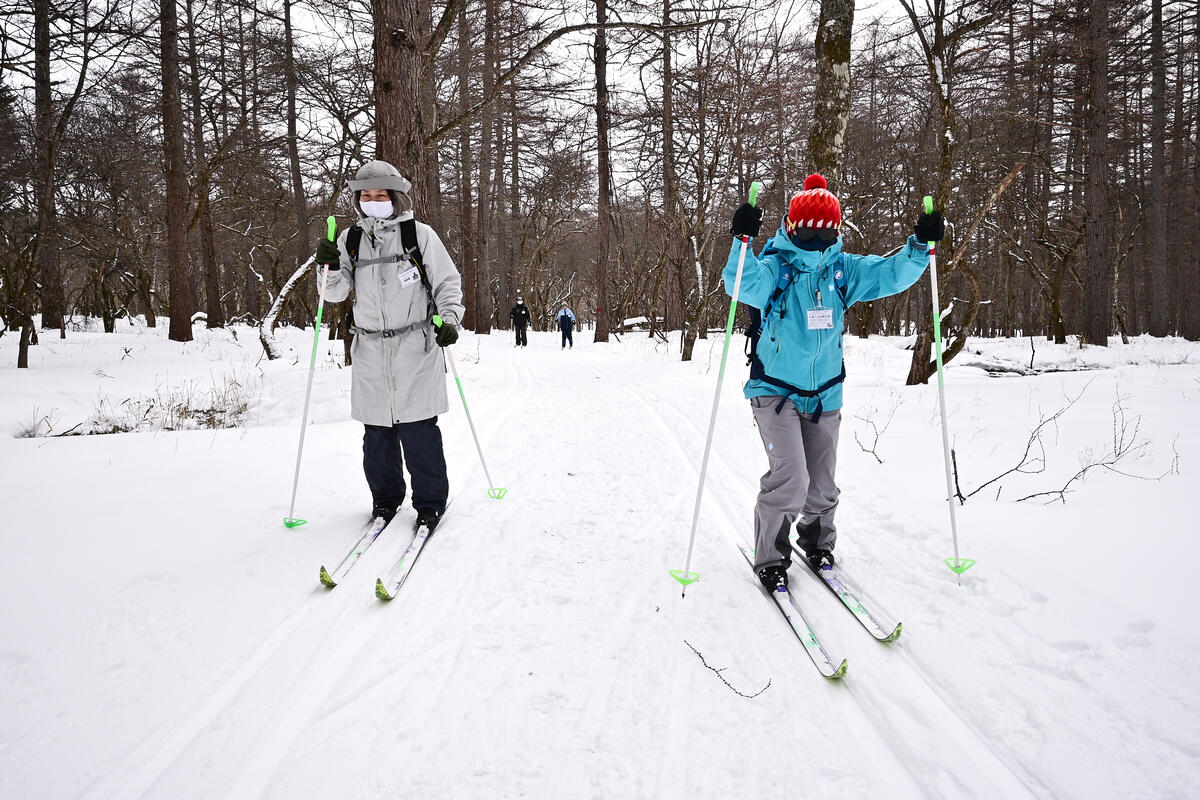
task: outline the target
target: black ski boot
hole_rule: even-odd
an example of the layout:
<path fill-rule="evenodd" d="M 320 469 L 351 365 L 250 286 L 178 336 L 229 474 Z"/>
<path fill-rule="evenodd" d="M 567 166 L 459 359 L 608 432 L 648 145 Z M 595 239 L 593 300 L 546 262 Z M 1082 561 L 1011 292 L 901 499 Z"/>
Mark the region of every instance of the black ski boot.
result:
<path fill-rule="evenodd" d="M 381 518 L 390 523 L 398 511 L 396 506 L 376 503 L 373 507 L 372 512 L 372 519 L 377 518 Z"/>
<path fill-rule="evenodd" d="M 430 534 L 432 534 L 440 522 L 443 512 L 431 509 L 425 509 L 417 511 L 417 517 L 416 526 L 418 529 L 423 526 L 427 528 Z"/>
<path fill-rule="evenodd" d="M 832 552 L 828 550 L 814 548 L 806 553 L 806 560 L 811 569 L 815 571 L 819 571 L 823 569 L 830 569 L 834 565 L 835 559 Z"/>
<path fill-rule="evenodd" d="M 786 587 L 788 584 L 788 579 L 786 567 L 775 565 L 760 568 L 757 572 L 757 576 L 767 590 L 772 592 L 777 590 L 781 586 Z"/>

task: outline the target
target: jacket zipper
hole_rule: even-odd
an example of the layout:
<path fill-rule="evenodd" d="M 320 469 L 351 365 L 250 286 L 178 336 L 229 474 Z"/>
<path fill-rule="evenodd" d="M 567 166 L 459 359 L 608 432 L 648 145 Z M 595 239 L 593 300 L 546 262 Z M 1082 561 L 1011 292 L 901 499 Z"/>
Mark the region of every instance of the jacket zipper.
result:
<path fill-rule="evenodd" d="M 818 386 L 815 375 L 816 366 L 821 352 L 822 337 L 821 336 L 821 329 L 816 329 L 817 341 L 817 345 L 811 367 L 811 385 L 815 391 Z M 815 294 L 818 304 L 821 303 L 820 299 L 821 295 L 819 287 L 821 278 L 821 269 L 825 254 L 823 250 L 818 259 L 817 267 L 813 274 L 818 282 Z M 810 292 L 812 289 L 812 285 L 810 281 Z"/>
<path fill-rule="evenodd" d="M 395 423 L 395 417 L 393 405 L 393 382 L 390 368 L 389 337 L 380 336 L 383 357 L 389 418 Z M 376 265 L 377 281 L 379 289 L 381 317 L 384 331 L 390 330 L 386 310 L 386 298 L 383 265 Z M 370 236 L 373 251 L 375 249 L 376 241 L 374 234 Z"/>

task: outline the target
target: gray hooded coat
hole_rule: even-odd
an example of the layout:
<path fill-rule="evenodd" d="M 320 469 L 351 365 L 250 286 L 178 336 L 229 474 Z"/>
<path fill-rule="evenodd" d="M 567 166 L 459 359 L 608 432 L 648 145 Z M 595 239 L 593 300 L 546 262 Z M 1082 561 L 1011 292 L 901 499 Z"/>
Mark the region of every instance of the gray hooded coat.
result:
<path fill-rule="evenodd" d="M 384 426 L 427 419 L 449 411 L 444 355 L 434 340 L 433 311 L 415 264 L 403 252 L 399 222 L 412 216 L 410 209 L 385 220 L 362 216 L 357 223 L 363 230 L 357 262 L 352 265 L 345 246 L 348 229 L 339 235 L 340 270 L 329 272 L 326 301 L 341 302 L 355 290 L 353 310 L 356 332 L 351 346 L 352 364 L 351 416 L 364 424 Z M 416 221 L 417 240 L 433 295 L 433 305 L 444 320 L 458 327 L 464 311 L 460 277 L 443 243 L 430 226 Z M 351 189 L 386 188 L 392 191 L 396 177 L 405 184 L 403 200 L 407 201 L 407 182 L 386 162 L 372 162 L 361 169 Z M 385 186 L 361 185 L 378 182 L 373 175 L 363 175 L 371 168 L 393 174 L 381 176 Z"/>

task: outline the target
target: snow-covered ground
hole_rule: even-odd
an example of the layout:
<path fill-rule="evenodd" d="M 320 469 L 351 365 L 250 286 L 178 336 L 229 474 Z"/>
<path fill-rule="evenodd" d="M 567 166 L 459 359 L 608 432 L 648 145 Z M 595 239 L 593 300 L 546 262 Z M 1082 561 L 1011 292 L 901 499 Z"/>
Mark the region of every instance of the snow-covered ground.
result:
<path fill-rule="evenodd" d="M 266 363 L 253 330 L 205 331 L 185 346 L 165 341 L 166 331 L 124 326 L 115 334 L 44 335 L 27 370 L 16 370 L 16 336 L 0 336 L 0 555 L 0 798 L 223 797 L 584 798 L 931 797 L 1192 798 L 1200 796 L 1200 632 L 1194 576 L 1200 508 L 1200 344 L 1144 338 L 1106 348 L 1056 347 L 1040 340 L 975 341 L 946 374 L 951 430 L 964 495 L 1018 465 L 1028 447 L 1034 461 L 978 491 L 958 511 L 961 554 L 979 561 L 958 583 L 942 561 L 951 554 L 935 387 L 903 387 L 909 356 L 901 339 L 846 339 L 848 377 L 840 453 L 840 560 L 874 609 L 905 628 L 896 644 L 875 643 L 814 579 L 793 568 L 793 587 L 825 646 L 850 662 L 844 682 L 821 679 L 734 547 L 749 536 L 754 495 L 766 462 L 741 387 L 740 335 L 732 351 L 692 567 L 703 575 L 683 600 L 667 569 L 682 568 L 722 340 L 700 341 L 693 363 L 679 363 L 676 349 L 638 334 L 598 346 L 585 333 L 565 352 L 551 334 L 531 334 L 528 349 L 513 349 L 508 333 L 463 337 L 455 352 L 491 473 L 509 496 L 491 501 L 458 398 L 442 421 L 455 506 L 395 602 L 378 603 L 372 588 L 409 539 L 410 507 L 336 590 L 318 585 L 318 566 L 337 563 L 370 509 L 360 464 L 361 426 L 349 419 L 349 371 L 339 366 L 340 342 L 322 342 L 296 512 L 308 525 L 285 529 L 312 331 L 280 331 L 294 358 Z M 212 431 L 196 422 L 245 405 L 241 427 Z M 1111 470 L 1099 465 L 1055 495 L 1080 469 L 1109 457 L 1116 441 L 1125 454 Z M 141 432 L 57 437 L 62 432 L 114 427 Z"/>

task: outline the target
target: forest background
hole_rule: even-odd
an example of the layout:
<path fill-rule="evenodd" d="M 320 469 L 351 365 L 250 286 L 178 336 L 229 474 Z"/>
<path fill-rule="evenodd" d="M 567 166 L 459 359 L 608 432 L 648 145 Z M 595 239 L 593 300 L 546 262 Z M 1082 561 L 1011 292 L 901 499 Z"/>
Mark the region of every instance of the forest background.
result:
<path fill-rule="evenodd" d="M 889 253 L 904 243 L 925 193 L 953 224 L 940 249 L 948 358 L 962 351 L 969 336 L 1042 336 L 1106 346 L 1110 334 L 1200 337 L 1200 3 L 1153 0 L 893 0 L 868 6 L 848 0 L 527 3 L 522 0 L 372 0 L 345 4 L 314 0 L 5 0 L 0 8 L 0 334 L 20 335 L 18 367 L 47 330 L 62 337 L 100 323 L 109 332 L 124 318 L 169 319 L 171 340 L 189 341 L 194 322 L 260 324 L 269 357 L 272 325 L 310 325 L 318 298 L 303 277 L 328 213 L 351 222 L 346 181 L 365 160 L 383 157 L 413 179 L 417 216 L 438 230 L 464 275 L 468 328 L 480 333 L 509 326 L 508 310 L 522 292 L 540 330 L 567 301 L 601 343 L 639 317 L 651 336 L 682 329 L 681 357 L 689 360 L 695 340 L 723 322 L 727 302 L 718 276 L 729 251 L 729 216 L 758 178 L 768 234 L 809 172 L 823 172 L 842 203 L 844 245 L 852 253 Z M 933 371 L 928 287 L 924 280 L 906 293 L 855 308 L 851 332 L 915 336 L 909 383 L 926 381 Z M 334 308 L 331 335 L 341 334 L 343 309 Z"/>

